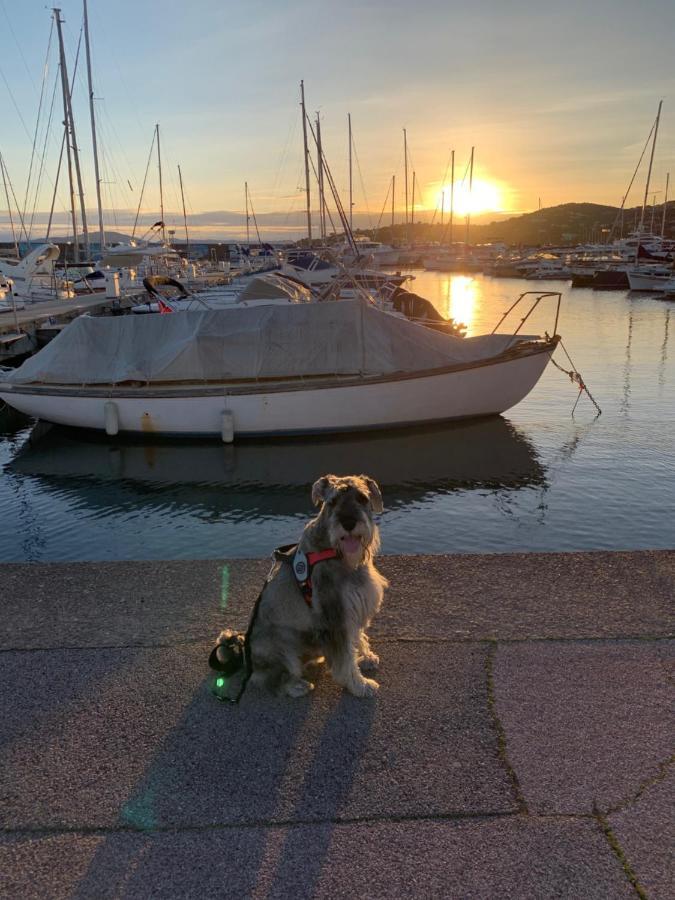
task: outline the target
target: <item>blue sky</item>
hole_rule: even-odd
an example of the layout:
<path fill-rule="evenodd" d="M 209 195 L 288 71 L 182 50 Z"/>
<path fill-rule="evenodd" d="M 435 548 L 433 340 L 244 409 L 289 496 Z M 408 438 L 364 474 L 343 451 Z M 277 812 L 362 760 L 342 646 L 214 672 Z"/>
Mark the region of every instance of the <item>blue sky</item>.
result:
<path fill-rule="evenodd" d="M 191 212 L 241 209 L 244 180 L 248 180 L 257 214 L 303 208 L 298 84 L 304 77 L 310 111 L 321 110 L 324 145 L 340 188 L 346 188 L 347 154 L 346 114 L 351 111 L 358 162 L 354 169 L 357 209 L 379 216 L 392 173 L 403 181 L 402 127 L 407 127 L 411 157 L 425 206 L 433 206 L 451 147 L 456 148 L 458 170 L 462 170 L 472 145 L 476 145 L 477 176 L 500 183 L 505 204 L 518 211 L 577 199 L 617 204 L 629 180 L 662 97 L 664 109 L 656 160 L 654 190 L 662 190 L 666 170 L 675 173 L 675 71 L 671 64 L 675 21 L 675 3 L 663 0 L 572 2 L 416 2 L 220 2 L 201 0 L 177 4 L 152 0 L 89 0 L 97 111 L 106 163 L 107 201 L 119 210 L 137 203 L 155 121 L 161 124 L 169 210 L 178 206 L 176 164 L 181 164 Z M 0 148 L 19 194 L 25 190 L 31 144 L 15 110 L 14 101 L 32 133 L 51 19 L 43 0 L 0 0 L 0 25 L 3 35 Z M 95 205 L 85 88 L 83 79 L 76 86 L 76 112 L 89 206 Z M 81 0 L 61 0 L 70 66 L 80 28 Z M 158 204 L 154 167 L 149 174 L 147 208 Z M 55 136 L 47 159 L 54 170 L 58 141 Z M 38 198 L 38 208 L 49 208 L 47 186 Z M 56 72 L 52 64 L 47 83 L 50 94 Z"/>

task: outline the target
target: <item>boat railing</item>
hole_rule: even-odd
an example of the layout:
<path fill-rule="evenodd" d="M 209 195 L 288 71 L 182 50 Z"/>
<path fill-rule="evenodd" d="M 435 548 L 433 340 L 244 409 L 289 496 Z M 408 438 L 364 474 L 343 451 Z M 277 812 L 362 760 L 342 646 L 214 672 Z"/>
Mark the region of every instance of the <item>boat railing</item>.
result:
<path fill-rule="evenodd" d="M 548 292 L 528 291 L 522 293 L 503 315 L 491 333 L 495 334 L 502 324 L 516 307 L 528 297 L 534 297 L 532 304 L 526 314 L 520 319 L 520 323 L 511 336 L 517 335 L 538 306 L 541 301 L 549 297 L 557 297 L 555 317 L 553 332 L 553 336 L 557 335 L 557 330 L 562 296 L 562 292 Z"/>

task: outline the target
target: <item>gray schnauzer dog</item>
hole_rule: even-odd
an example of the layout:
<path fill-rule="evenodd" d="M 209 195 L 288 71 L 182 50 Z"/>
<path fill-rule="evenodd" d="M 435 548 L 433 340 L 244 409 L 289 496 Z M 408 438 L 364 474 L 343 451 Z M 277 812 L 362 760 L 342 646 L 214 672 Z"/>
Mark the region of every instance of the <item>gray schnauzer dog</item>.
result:
<path fill-rule="evenodd" d="M 383 510 L 380 488 L 374 480 L 364 475 L 342 477 L 327 475 L 314 482 L 311 500 L 320 507 L 319 514 L 305 526 L 298 548 L 309 562 L 309 574 L 304 595 L 291 564 L 276 561 L 263 590 L 250 636 L 251 683 L 295 697 L 306 695 L 314 686 L 306 675 L 306 668 L 325 661 L 334 680 L 352 694 L 359 697 L 372 696 L 379 687 L 377 682 L 362 673 L 376 670 L 379 660 L 371 649 L 366 631 L 381 604 L 387 581 L 374 567 L 373 558 L 379 547 L 379 532 L 372 515 Z M 233 635 L 228 629 L 219 636 L 217 645 L 225 644 Z"/>

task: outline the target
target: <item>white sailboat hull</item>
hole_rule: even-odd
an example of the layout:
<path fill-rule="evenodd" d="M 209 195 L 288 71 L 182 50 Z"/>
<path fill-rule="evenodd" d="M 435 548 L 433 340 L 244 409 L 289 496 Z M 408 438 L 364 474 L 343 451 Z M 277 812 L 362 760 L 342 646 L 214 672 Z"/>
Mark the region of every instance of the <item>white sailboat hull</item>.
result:
<path fill-rule="evenodd" d="M 654 275 L 628 271 L 627 274 L 630 290 L 635 291 L 663 292 L 675 289 L 675 279 L 672 273 L 665 275 Z"/>
<path fill-rule="evenodd" d="M 0 384 L 0 398 L 20 412 L 54 423 L 115 433 L 216 436 L 228 441 L 237 437 L 349 431 L 396 427 L 499 414 L 519 403 L 535 386 L 555 349 L 557 338 L 478 363 L 411 374 L 357 378 L 324 378 L 268 383 L 254 382 L 212 385 L 193 384 L 156 387 L 89 387 Z"/>

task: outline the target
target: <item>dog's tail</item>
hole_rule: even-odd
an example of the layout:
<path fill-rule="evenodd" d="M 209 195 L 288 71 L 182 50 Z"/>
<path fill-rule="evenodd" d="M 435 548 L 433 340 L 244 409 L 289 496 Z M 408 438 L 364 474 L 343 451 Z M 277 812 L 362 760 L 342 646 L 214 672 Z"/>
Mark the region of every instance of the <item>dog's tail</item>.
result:
<path fill-rule="evenodd" d="M 229 677 L 235 674 L 244 667 L 245 659 L 245 634 L 227 629 L 220 633 L 215 646 L 211 652 L 208 663 L 211 668 Z"/>

